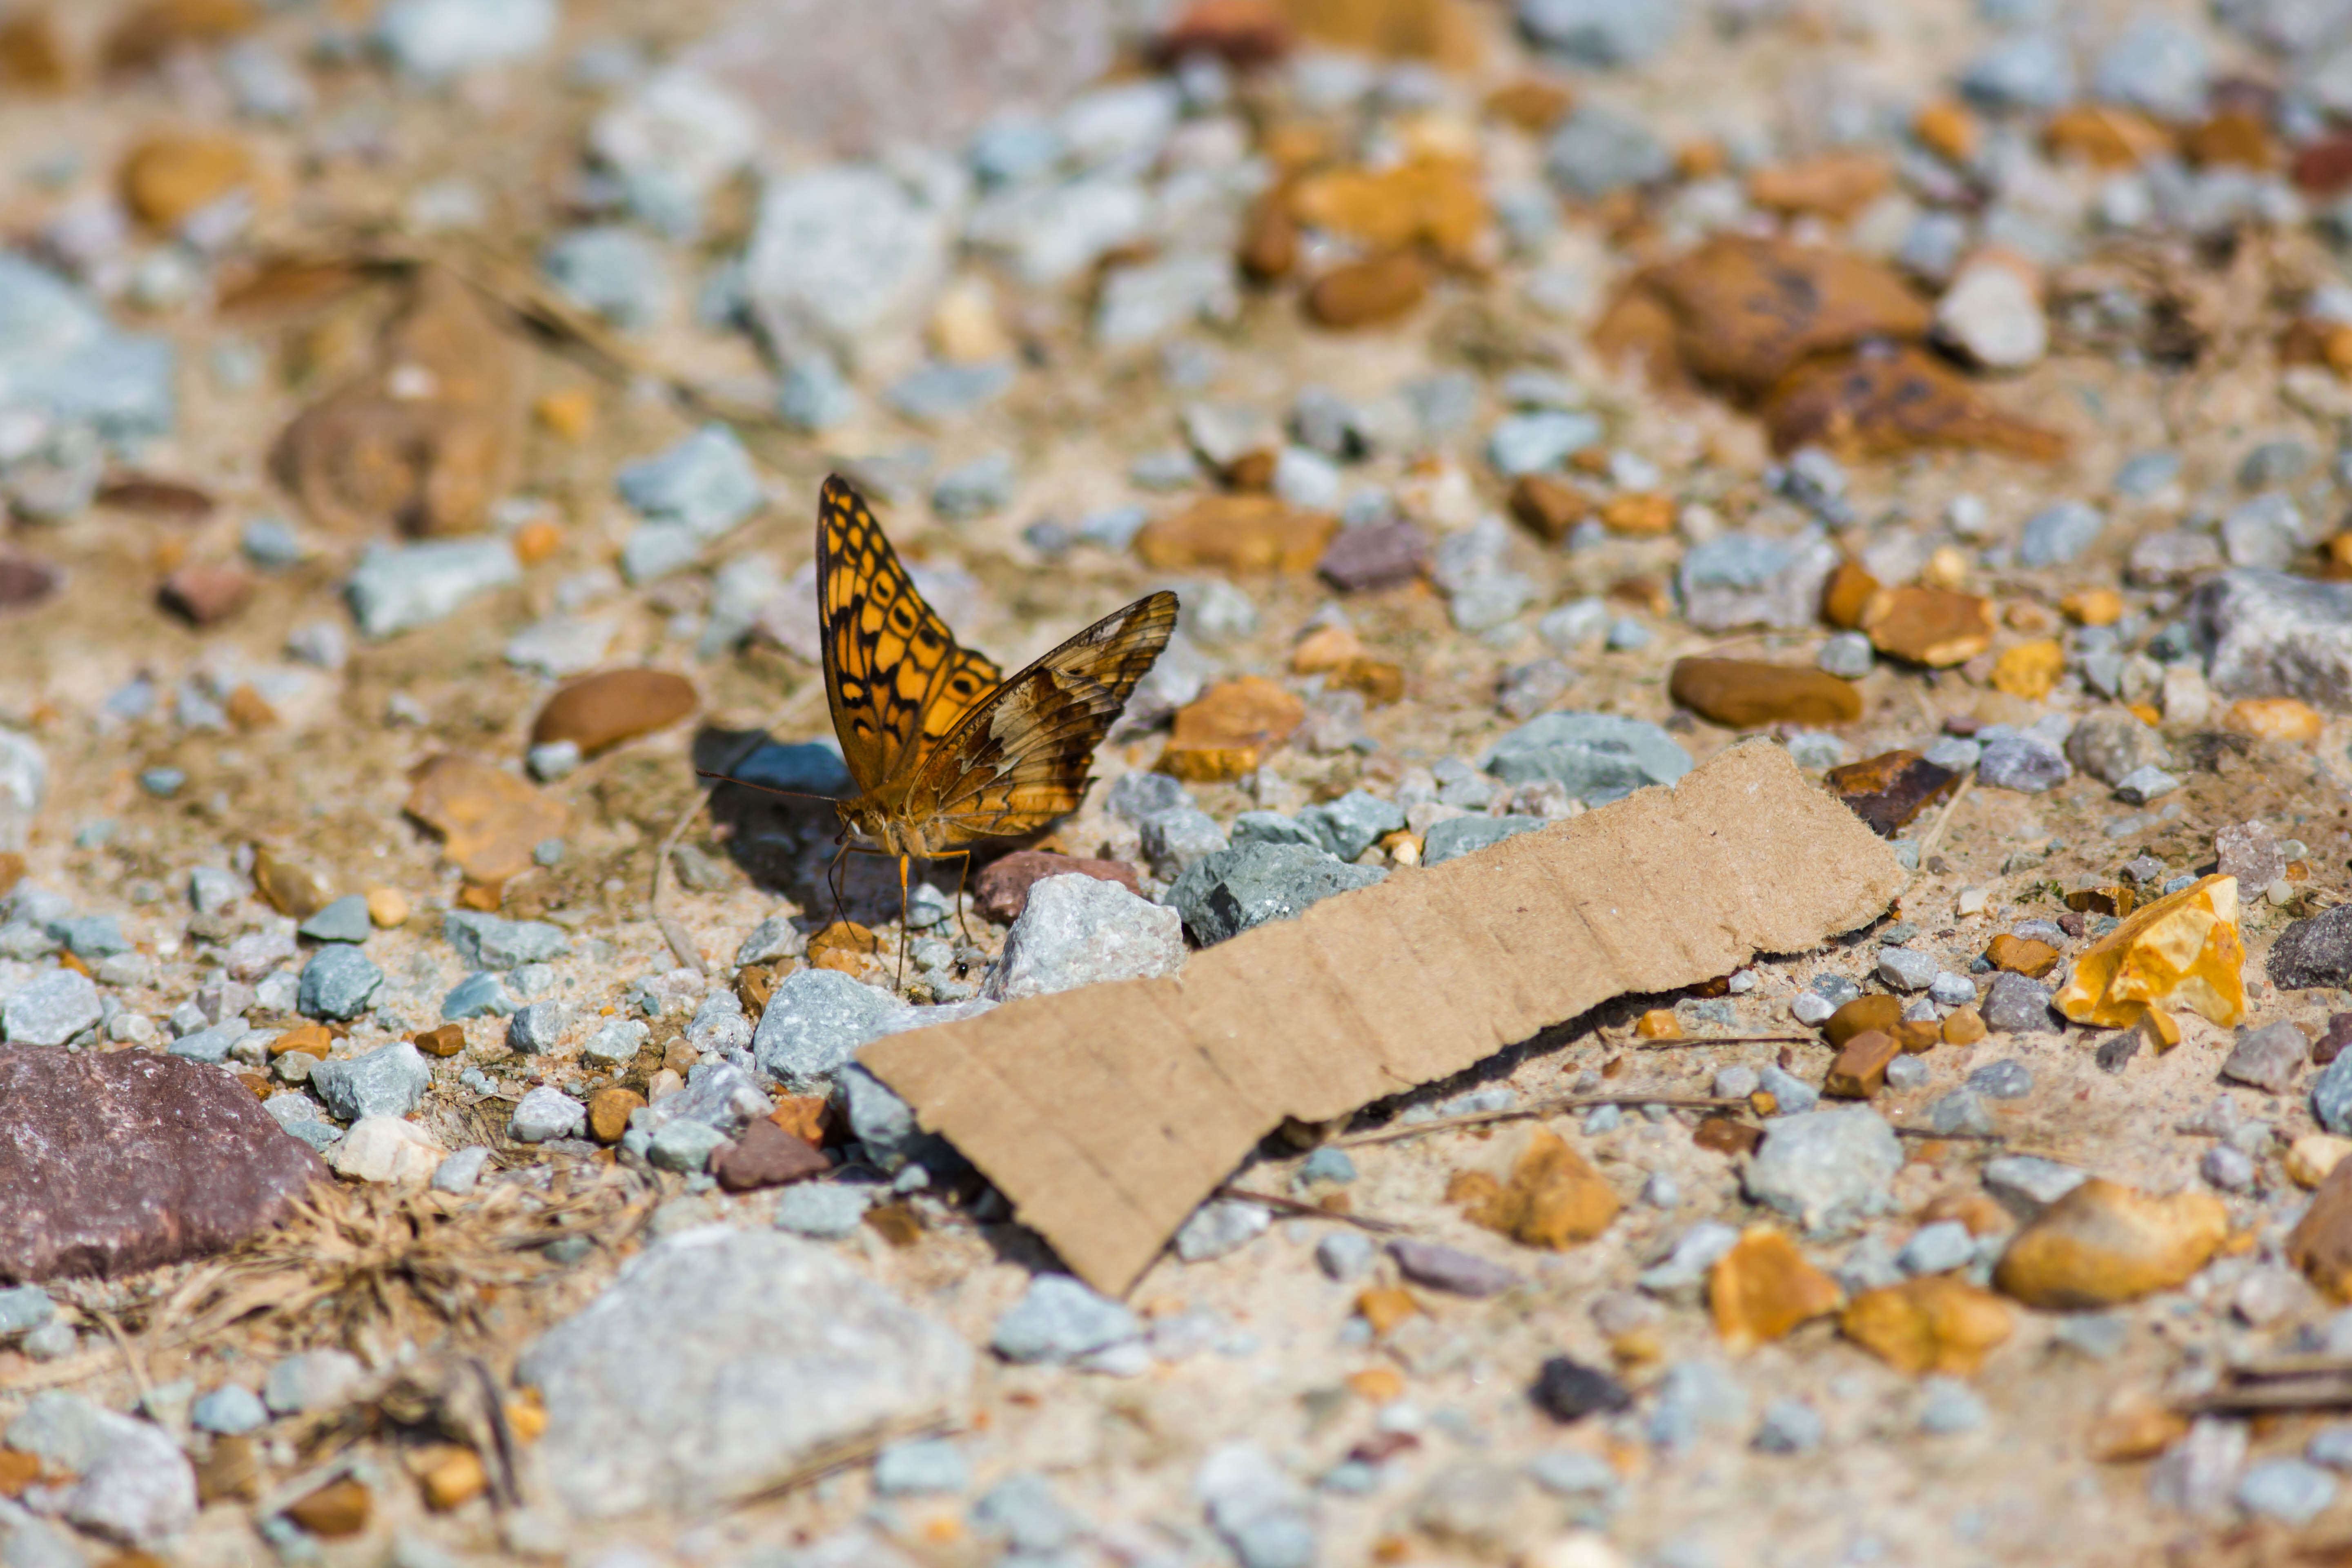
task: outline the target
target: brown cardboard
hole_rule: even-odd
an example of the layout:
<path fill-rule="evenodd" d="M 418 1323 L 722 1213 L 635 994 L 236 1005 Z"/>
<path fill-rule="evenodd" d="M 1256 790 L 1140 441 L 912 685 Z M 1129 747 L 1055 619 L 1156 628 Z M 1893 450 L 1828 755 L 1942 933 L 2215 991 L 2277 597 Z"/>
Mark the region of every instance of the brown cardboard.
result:
<path fill-rule="evenodd" d="M 1187 1216 L 1286 1116 L 1316 1122 L 1459 1070 L 1622 993 L 1662 993 L 1727 973 L 1759 952 L 1797 952 L 1878 916 L 1906 878 L 1886 844 L 1768 742 L 1753 742 L 1721 753 L 1681 780 L 1433 868 L 1409 869 L 1198 953 L 1173 977 L 1100 985 L 1012 1003 L 972 1019 L 881 1039 L 859 1058 L 980 1168 L 1082 1279 L 1105 1292 L 1124 1293 Z"/>

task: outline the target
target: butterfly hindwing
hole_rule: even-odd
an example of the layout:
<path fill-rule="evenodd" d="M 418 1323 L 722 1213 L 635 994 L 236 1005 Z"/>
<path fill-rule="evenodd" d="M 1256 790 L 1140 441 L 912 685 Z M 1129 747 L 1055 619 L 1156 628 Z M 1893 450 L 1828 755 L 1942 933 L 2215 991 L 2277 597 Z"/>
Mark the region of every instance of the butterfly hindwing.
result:
<path fill-rule="evenodd" d="M 922 598 L 864 500 L 846 481 L 830 476 L 823 488 L 818 520 L 817 576 L 823 668 L 831 713 L 846 763 L 861 792 L 869 794 L 914 769 L 999 683 L 1002 673 L 991 660 L 959 645 L 943 621 Z"/>
<path fill-rule="evenodd" d="M 904 808 L 910 821 L 929 824 L 925 837 L 939 850 L 982 838 L 1024 834 L 1076 808 L 1089 780 L 1093 753 L 1175 628 L 1179 603 L 1173 594 L 1160 591 L 1136 602 L 1077 634 L 1003 683 L 929 753 L 908 791 Z"/>

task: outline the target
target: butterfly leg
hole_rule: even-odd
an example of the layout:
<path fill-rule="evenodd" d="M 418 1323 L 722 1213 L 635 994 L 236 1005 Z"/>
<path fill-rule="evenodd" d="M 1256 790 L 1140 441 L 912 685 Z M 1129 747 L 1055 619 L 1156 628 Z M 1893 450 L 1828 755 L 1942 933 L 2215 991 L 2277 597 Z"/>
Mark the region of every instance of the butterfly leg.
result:
<path fill-rule="evenodd" d="M 827 879 L 835 905 L 837 923 L 847 923 L 839 878 L 840 870 L 851 847 L 845 839 L 836 839 L 839 847 L 828 868 Z"/>
<path fill-rule="evenodd" d="M 960 859 L 959 882 L 956 900 L 956 910 L 959 931 L 967 945 L 971 943 L 963 904 L 965 883 L 968 878 L 971 852 L 967 849 L 957 853 Z"/>
<path fill-rule="evenodd" d="M 897 988 L 903 991 L 904 967 L 907 949 L 910 944 L 911 931 L 908 922 L 908 879 L 910 857 L 903 854 L 897 858 L 901 894 L 901 921 L 898 940 L 898 950 Z"/>

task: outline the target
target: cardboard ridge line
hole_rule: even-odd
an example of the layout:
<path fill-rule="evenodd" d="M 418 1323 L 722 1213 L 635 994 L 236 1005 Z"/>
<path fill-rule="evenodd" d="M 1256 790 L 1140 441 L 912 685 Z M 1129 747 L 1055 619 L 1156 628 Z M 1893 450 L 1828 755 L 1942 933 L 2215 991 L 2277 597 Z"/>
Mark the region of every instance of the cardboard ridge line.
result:
<path fill-rule="evenodd" d="M 971 1019 L 887 1037 L 865 1047 L 858 1058 L 983 1172 L 1080 1278 L 1102 1291 L 1123 1295 L 1187 1216 L 1286 1117 L 1318 1122 L 1455 1072 L 1621 994 L 1670 991 L 1727 973 L 1759 952 L 1798 952 L 1877 917 L 1906 879 L 1888 846 L 1767 740 L 1730 747 L 1679 780 L 1435 867 L 1403 870 L 1197 953 L 1172 977 L 1103 984 L 1011 1003 Z"/>

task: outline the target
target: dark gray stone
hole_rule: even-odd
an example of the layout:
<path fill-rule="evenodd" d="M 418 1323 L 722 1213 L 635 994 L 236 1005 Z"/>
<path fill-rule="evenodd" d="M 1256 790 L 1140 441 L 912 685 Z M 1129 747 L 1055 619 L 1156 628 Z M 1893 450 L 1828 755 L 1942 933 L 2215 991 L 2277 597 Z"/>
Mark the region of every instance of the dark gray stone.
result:
<path fill-rule="evenodd" d="M 1570 795 L 1596 805 L 1651 784 L 1674 783 L 1693 765 L 1688 752 L 1659 726 L 1621 715 L 1583 712 L 1546 713 L 1502 737 L 1486 762 L 1486 771 L 1511 785 L 1549 778 L 1560 784 Z"/>
<path fill-rule="evenodd" d="M 2112 786 L 2143 768 L 2160 768 L 2169 762 L 2160 736 L 2152 727 L 2127 712 L 2101 710 L 2082 718 L 2068 737 L 2064 753 L 2075 767 Z"/>
<path fill-rule="evenodd" d="M 2060 1026 L 2050 1007 L 2051 992 L 2025 975 L 2002 971 L 1992 977 L 1980 1008 L 1989 1029 L 2010 1032 L 2052 1032 Z"/>
<path fill-rule="evenodd" d="M 515 1004 L 497 974 L 480 971 L 468 976 L 447 994 L 442 1005 L 442 1016 L 445 1021 L 459 1021 L 488 1016 L 508 1016 L 515 1010 Z"/>
<path fill-rule="evenodd" d="M 1392 1240 L 1387 1247 L 1402 1275 L 1414 1283 L 1449 1293 L 1481 1298 L 1498 1294 L 1518 1281 L 1519 1276 L 1503 1265 L 1442 1244 L 1409 1239 Z"/>
<path fill-rule="evenodd" d="M 1406 825 L 1403 808 L 1360 790 L 1352 790 L 1335 800 L 1303 809 L 1297 819 L 1319 837 L 1320 847 L 1341 860 L 1353 861 L 1387 834 L 1402 830 Z"/>
<path fill-rule="evenodd" d="M 1181 915 L 1186 931 L 1202 946 L 1221 942 L 1269 921 L 1292 918 L 1319 900 L 1380 881 L 1387 873 L 1376 868 L 1357 868 L 1302 845 L 1249 844 L 1209 854 L 1182 871 L 1170 890 L 1169 900 Z"/>
<path fill-rule="evenodd" d="M 545 921 L 520 921 L 468 910 L 451 910 L 444 916 L 443 934 L 468 968 L 503 970 L 531 963 L 546 963 L 570 952 L 569 939 L 562 928 Z"/>
<path fill-rule="evenodd" d="M 403 1040 L 349 1059 L 325 1059 L 313 1068 L 309 1080 L 313 1090 L 331 1111 L 346 1121 L 371 1116 L 404 1117 L 418 1104 L 431 1082 L 431 1068 L 415 1045 Z"/>
<path fill-rule="evenodd" d="M 2189 615 L 2203 647 L 2209 651 L 2208 678 L 2216 691 L 2230 697 L 2291 696 L 2331 710 L 2352 706 L 2352 584 L 2323 581 L 2255 568 L 2238 568 L 2204 582 L 2192 597 Z"/>
<path fill-rule="evenodd" d="M 2283 991 L 2323 987 L 2338 988 L 2352 985 L 2352 905 L 2340 905 L 2289 925 L 2275 941 L 2265 964 L 2271 983 Z"/>
<path fill-rule="evenodd" d="M 2043 793 L 2065 781 L 2073 772 L 2061 750 L 2035 735 L 2017 733 L 1985 742 L 1978 762 L 1978 781 L 1988 786 L 2032 794 Z"/>

